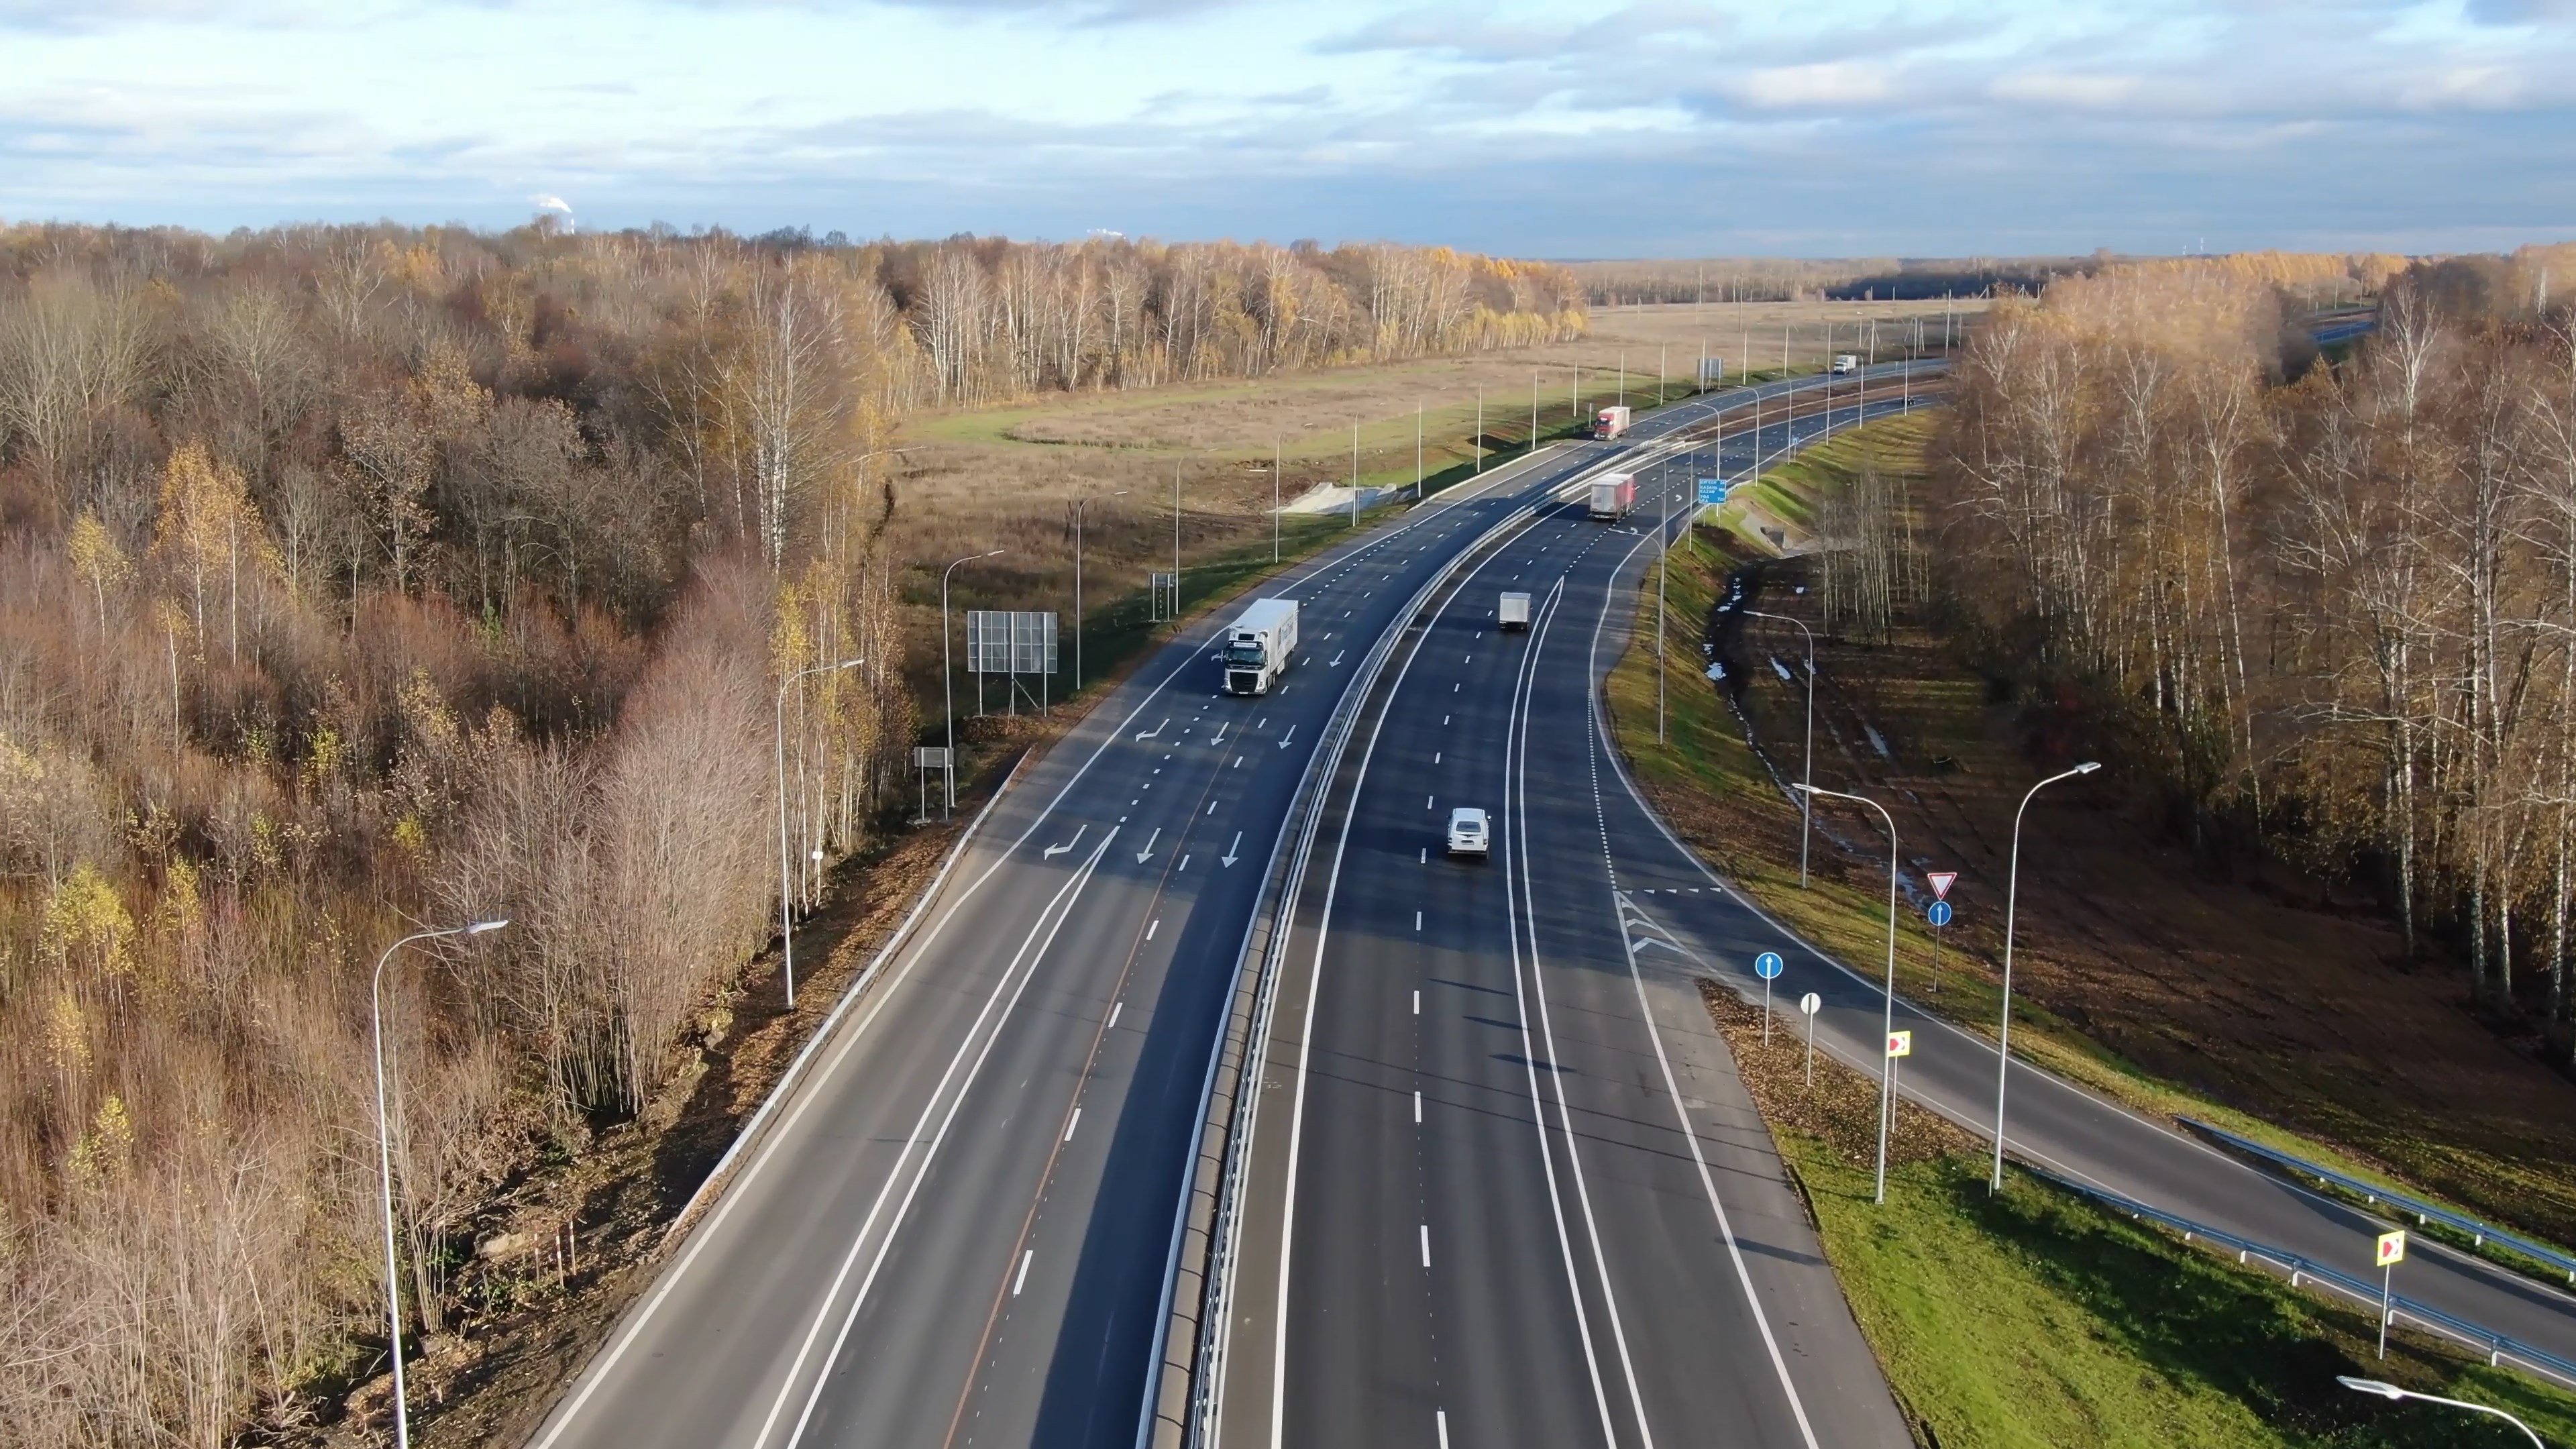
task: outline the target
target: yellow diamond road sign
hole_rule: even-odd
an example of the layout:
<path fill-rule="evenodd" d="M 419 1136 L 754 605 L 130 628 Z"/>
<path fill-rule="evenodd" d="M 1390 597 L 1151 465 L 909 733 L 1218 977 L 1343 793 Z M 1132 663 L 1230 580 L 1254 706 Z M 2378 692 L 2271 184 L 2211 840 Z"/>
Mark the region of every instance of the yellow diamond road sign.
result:
<path fill-rule="evenodd" d="M 1892 1032 L 1888 1034 L 1886 1046 L 1886 1055 L 1892 1058 L 1909 1056 L 1911 1051 L 1911 1030 Z"/>
<path fill-rule="evenodd" d="M 2405 1256 L 2407 1235 L 2404 1230 L 2382 1233 L 2377 1240 L 2376 1265 L 2386 1267 L 2402 1261 Z"/>

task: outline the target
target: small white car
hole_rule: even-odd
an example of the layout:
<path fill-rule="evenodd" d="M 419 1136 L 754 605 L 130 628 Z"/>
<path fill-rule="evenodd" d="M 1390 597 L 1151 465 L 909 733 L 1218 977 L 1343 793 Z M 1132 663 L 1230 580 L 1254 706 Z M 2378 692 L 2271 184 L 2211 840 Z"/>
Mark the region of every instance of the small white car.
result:
<path fill-rule="evenodd" d="M 1451 856 L 1471 856 L 1482 858 L 1489 856 L 1490 838 L 1488 821 L 1485 811 L 1472 807 L 1457 807 L 1452 810 L 1447 830 L 1446 853 Z"/>

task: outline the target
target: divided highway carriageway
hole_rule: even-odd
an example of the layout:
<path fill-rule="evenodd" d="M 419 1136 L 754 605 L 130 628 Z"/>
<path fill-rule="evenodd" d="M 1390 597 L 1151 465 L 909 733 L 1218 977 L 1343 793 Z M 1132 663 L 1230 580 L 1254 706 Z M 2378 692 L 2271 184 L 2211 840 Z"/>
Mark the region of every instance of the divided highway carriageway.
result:
<path fill-rule="evenodd" d="M 531 1440 L 542 1449 L 671 1444 L 777 1449 L 787 1446 L 1135 1445 L 1179 1430 L 1153 1412 L 1208 1088 L 1268 881 L 1290 867 L 1292 802 L 1324 778 L 1315 747 L 1360 713 L 1356 676 L 1394 653 L 1392 634 L 1458 574 L 1476 568 L 1475 608 L 1501 585 L 1491 534 L 1548 542 L 1528 570 L 1606 563 L 1639 540 L 1636 528 L 1593 524 L 1556 497 L 1604 466 L 1634 467 L 1757 391 L 1737 389 L 1659 410 L 1618 443 L 1560 445 L 1456 487 L 1259 587 L 1302 603 L 1303 653 L 1269 697 L 1222 697 L 1212 641 L 1231 610 L 1221 606 L 1148 661 L 988 805 L 895 945 L 869 969 L 661 1269 Z M 1501 860 L 1477 882 L 1437 886 L 1373 862 L 1373 888 L 1437 906 L 1443 939 L 1492 956 L 1471 966 L 1494 1004 L 1459 987 L 1439 1001 L 1445 1024 L 1467 1013 L 1515 1022 L 1502 892 L 1513 867 Z M 1381 758 L 1377 778 L 1442 793 L 1440 770 L 1472 771 L 1498 813 L 1515 666 L 1501 653 L 1436 675 L 1461 685 L 1454 766 Z M 1572 1298 L 1503 1323 L 1448 1349 L 1447 1368 L 1499 1387 L 1571 1347 L 1553 1313 Z M 1510 1113 L 1512 1105 L 1460 1093 L 1521 1092 L 1508 1195 L 1540 1166 L 1523 1080 L 1443 1086 L 1442 1111 Z M 1495 1249 L 1532 1255 L 1509 1270 L 1562 1275 L 1559 1237 L 1517 1199 Z M 1406 855 L 1433 830 L 1412 815 L 1356 838 L 1361 849 Z M 1552 581 L 1537 643 L 1583 628 Z M 1814 409 L 1800 421 L 1765 416 L 1769 452 L 1825 427 Z M 1672 1162 L 1695 1171 L 1668 1125 L 1638 1125 Z M 1367 1321 L 1390 1308 L 1374 1290 L 1334 1306 Z M 1628 1352 L 1677 1373 L 1669 1346 L 1631 1340 Z M 1556 1423 L 1566 1383 L 1529 1374 Z M 1822 378 L 1759 388 L 1768 400 L 1823 387 Z M 1548 799 L 1589 779 L 1545 772 Z M 1412 1222 L 1375 1249 L 1412 1251 Z M 1837 423 L 1861 413 L 1847 376 Z M 1533 949 L 1553 953 L 1558 926 L 1542 923 Z M 1410 1191 L 1414 1160 L 1382 1163 Z M 1596 1211 L 1610 1187 L 1587 1157 Z M 1362 1135 L 1336 1151 L 1375 1152 L 1386 1144 Z M 1376 1323 L 1371 1334 L 1410 1333 L 1410 1320 Z M 1419 663 L 1407 689 L 1429 688 L 1436 676 Z M 1480 1443 L 1537 1442 L 1496 1429 Z M 1581 692 L 1571 673 L 1546 688 Z"/>

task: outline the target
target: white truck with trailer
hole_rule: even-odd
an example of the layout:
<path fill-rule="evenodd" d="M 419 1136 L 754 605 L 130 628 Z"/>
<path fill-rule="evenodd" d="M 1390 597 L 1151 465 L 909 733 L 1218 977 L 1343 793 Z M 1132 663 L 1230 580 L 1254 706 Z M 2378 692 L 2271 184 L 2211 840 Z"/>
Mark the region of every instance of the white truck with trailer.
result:
<path fill-rule="evenodd" d="M 1507 592 L 1500 594 L 1498 613 L 1499 628 L 1503 631 L 1527 631 L 1531 625 L 1532 595 L 1526 592 Z"/>
<path fill-rule="evenodd" d="M 1299 604 L 1291 598 L 1265 598 L 1254 600 L 1226 631 L 1224 653 L 1226 691 L 1232 695 L 1265 696 L 1290 663 L 1299 641 Z"/>
<path fill-rule="evenodd" d="M 1635 505 L 1635 477 L 1628 473 L 1608 473 L 1595 478 L 1591 485 L 1588 514 L 1591 518 L 1614 522 L 1624 518 Z"/>

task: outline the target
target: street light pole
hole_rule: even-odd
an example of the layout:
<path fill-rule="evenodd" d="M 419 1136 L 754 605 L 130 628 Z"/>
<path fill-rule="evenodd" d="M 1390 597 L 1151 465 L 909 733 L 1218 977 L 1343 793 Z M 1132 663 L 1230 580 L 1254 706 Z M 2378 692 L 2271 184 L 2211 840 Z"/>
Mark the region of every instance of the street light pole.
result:
<path fill-rule="evenodd" d="M 1893 997 L 1897 936 L 1898 844 L 1893 820 L 1884 807 L 1866 797 L 1802 784 L 1798 788 L 1804 795 L 1841 798 L 1863 804 L 1877 811 L 1886 823 L 1890 839 L 1890 858 L 1888 884 L 1888 932 L 1881 1067 L 1882 1089 L 1874 1203 L 1885 1203 L 1887 1152 L 1893 1104 L 1893 1069 L 1885 1048 L 1893 1034 Z"/>
<path fill-rule="evenodd" d="M 980 554 L 966 556 L 953 561 L 943 570 L 940 589 L 943 635 L 943 708 L 946 736 L 946 750 L 944 768 L 945 817 L 953 812 L 954 802 L 955 747 L 953 689 L 951 680 L 952 650 L 949 603 L 950 578 L 955 568 L 965 563 L 995 556 L 1007 550 L 996 549 Z"/>
<path fill-rule="evenodd" d="M 1806 714 L 1805 741 L 1802 750 L 1802 782 L 1811 786 L 1815 657 L 1814 635 L 1807 625 L 1794 617 L 1751 610 L 1742 610 L 1743 615 L 1789 623 L 1799 628 L 1806 637 Z M 1800 887 L 1805 890 L 1809 882 L 1809 847 L 1812 819 L 1812 799 L 1802 796 L 1801 855 Z"/>
<path fill-rule="evenodd" d="M 408 1449 L 407 1402 L 402 1350 L 397 1252 L 393 1212 L 393 1187 L 382 1024 L 381 984 L 387 962 L 405 946 L 416 942 L 464 934 L 481 934 L 508 926 L 508 919 L 493 919 L 454 928 L 425 930 L 401 938 L 384 952 L 375 967 L 371 991 L 371 1016 L 375 1077 L 375 1104 L 379 1134 L 382 1224 L 384 1239 L 387 1305 L 398 1449 Z"/>
<path fill-rule="evenodd" d="M 2016 812 L 2008 874 L 2007 912 L 2005 925 L 2002 992 L 1998 1054 L 1997 1108 L 1990 1192 L 2001 1191 L 2005 1138 L 2005 1096 L 2009 1065 L 2009 1034 L 2012 958 L 2017 888 L 2019 845 L 2023 816 L 2032 798 L 2047 785 L 2099 770 L 2099 762 L 2088 761 L 2030 786 Z"/>
<path fill-rule="evenodd" d="M 1093 496 L 1077 500 L 1074 506 L 1075 532 L 1074 630 L 1075 656 L 1074 689 L 1077 694 L 1082 686 L 1083 672 L 1084 595 L 1083 576 L 1083 549 L 1085 513 L 1089 502 L 1097 500 Z M 1277 488 L 1276 466 L 1274 462 L 1274 562 L 1277 556 L 1276 525 Z M 1130 490 L 1121 489 L 1103 496 L 1125 496 Z"/>
<path fill-rule="evenodd" d="M 1657 565 L 1657 628 L 1656 651 L 1658 678 L 1658 744 L 1666 743 L 1666 699 L 1668 668 L 1666 660 L 1666 578 L 1669 562 L 1672 494 L 1668 454 L 1660 466 L 1661 475 L 1659 490 L 1662 516 L 1659 528 L 1659 549 Z"/>
<path fill-rule="evenodd" d="M 1283 444 L 1279 436 L 1274 434 L 1273 492 L 1274 550 L 1274 564 L 1280 561 L 1281 551 L 1280 533 L 1281 527 L 1280 502 L 1280 486 L 1282 466 Z"/>
<path fill-rule="evenodd" d="M 2501 1409 L 2468 1401 L 2409 1390 L 2380 1381 L 2348 1376 L 2337 1376 L 2337 1382 L 2348 1389 L 2392 1400 L 2414 1399 L 2500 1418 L 2520 1429 L 2538 1449 L 2547 1449 L 2545 1443 L 2530 1426 L 2514 1415 Z"/>
<path fill-rule="evenodd" d="M 798 681 L 811 675 L 854 668 L 865 661 L 860 657 L 832 663 L 814 666 L 793 673 L 782 680 L 777 691 L 774 724 L 774 737 L 776 749 L 781 887 L 780 904 L 782 947 L 782 967 L 787 1009 L 792 1011 L 795 1005 L 793 972 L 789 827 L 784 769 L 783 732 L 783 709 L 786 693 Z"/>

